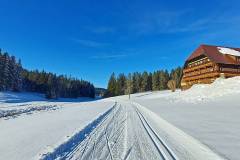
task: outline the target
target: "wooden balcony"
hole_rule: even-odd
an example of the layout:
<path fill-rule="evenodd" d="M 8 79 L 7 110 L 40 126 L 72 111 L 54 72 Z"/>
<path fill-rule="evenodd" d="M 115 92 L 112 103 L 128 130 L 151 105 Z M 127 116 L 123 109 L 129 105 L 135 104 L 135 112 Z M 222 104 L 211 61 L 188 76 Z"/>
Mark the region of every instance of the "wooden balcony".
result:
<path fill-rule="evenodd" d="M 240 76 L 240 72 L 228 72 L 224 71 L 226 72 L 220 72 L 225 74 L 223 75 L 227 78 L 233 77 L 236 76 Z"/>
<path fill-rule="evenodd" d="M 183 71 L 184 74 L 190 72 L 205 68 L 209 67 L 213 67 L 214 65 L 215 64 L 211 62 L 207 62 L 202 64 L 201 64 L 197 66 L 185 68 Z"/>
<path fill-rule="evenodd" d="M 208 72 L 195 75 L 184 77 L 183 76 L 183 81 L 187 82 L 194 81 L 200 81 L 198 80 L 208 79 L 220 77 L 220 73 L 221 74 L 223 73 L 226 78 L 237 76 L 240 76 L 240 72 L 236 72 L 224 71 L 218 72 L 220 71 L 211 71 L 213 72 Z M 209 80 L 205 80 L 207 81 Z"/>
<path fill-rule="evenodd" d="M 203 69 L 191 72 L 185 73 L 183 76 L 183 78 L 195 76 L 202 74 L 209 73 L 213 72 L 215 70 L 212 68 L 205 68 Z"/>
<path fill-rule="evenodd" d="M 185 77 L 183 77 L 183 81 L 187 82 L 190 81 L 194 81 L 197 80 L 195 81 L 202 79 L 212 78 L 216 78 L 216 77 L 220 76 L 220 73 L 215 71 L 210 72 L 206 73 L 193 76 Z"/>

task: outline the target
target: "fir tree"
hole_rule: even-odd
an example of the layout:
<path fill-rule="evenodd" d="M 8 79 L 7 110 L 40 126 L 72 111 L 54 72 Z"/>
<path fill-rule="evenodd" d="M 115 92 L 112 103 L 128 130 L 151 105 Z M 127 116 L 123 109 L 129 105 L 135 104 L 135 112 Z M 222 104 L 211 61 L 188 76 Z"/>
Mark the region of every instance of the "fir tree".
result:
<path fill-rule="evenodd" d="M 147 71 L 143 72 L 142 77 L 141 90 L 141 92 L 148 91 L 150 90 L 149 85 L 149 76 L 147 72 L 145 72 Z"/>
<path fill-rule="evenodd" d="M 122 73 L 121 75 L 120 73 L 117 79 L 116 94 L 119 95 L 124 95 L 124 94 L 126 87 L 126 76 Z"/>
<path fill-rule="evenodd" d="M 1 49 L 0 50 L 0 90 L 1 92 L 4 88 L 4 71 L 3 73 L 4 69 L 4 60 Z"/>
<path fill-rule="evenodd" d="M 151 91 L 152 89 L 152 73 L 149 73 L 148 78 L 147 87 L 147 91 Z"/>
<path fill-rule="evenodd" d="M 182 69 L 181 67 L 177 67 L 177 68 L 172 70 L 170 75 L 167 70 L 159 70 L 152 73 L 151 72 L 149 73 L 145 71 L 142 73 L 138 72 L 130 73 L 129 72 L 128 77 L 125 77 L 124 74 L 119 74 L 117 80 L 115 79 L 115 75 L 111 75 L 108 85 L 108 89 L 105 95 L 106 96 L 111 96 L 122 95 L 124 89 L 124 94 L 125 94 L 148 91 L 155 90 L 153 91 L 169 89 L 168 88 L 168 84 L 167 86 L 169 80 L 172 79 L 177 82 L 176 83 L 179 88 L 180 86 L 180 82 L 182 73 Z M 114 86 L 115 83 L 115 88 Z"/>
<path fill-rule="evenodd" d="M 152 90 L 154 91 L 159 90 L 159 76 L 158 72 L 154 72 L 152 75 Z"/>
<path fill-rule="evenodd" d="M 116 96 L 117 95 L 116 92 L 116 88 L 117 84 L 115 75 L 113 72 L 108 82 L 108 84 L 107 91 L 105 96 L 108 97 Z"/>

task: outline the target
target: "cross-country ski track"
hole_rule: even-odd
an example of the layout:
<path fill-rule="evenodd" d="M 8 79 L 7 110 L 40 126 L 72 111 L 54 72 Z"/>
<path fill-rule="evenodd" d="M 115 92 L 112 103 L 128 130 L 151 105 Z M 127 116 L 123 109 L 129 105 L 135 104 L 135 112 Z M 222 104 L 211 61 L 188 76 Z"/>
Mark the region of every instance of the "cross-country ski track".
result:
<path fill-rule="evenodd" d="M 45 160 L 58 159 L 81 160 L 137 160 L 141 159 L 146 160 L 165 160 L 194 159 L 223 159 L 213 152 L 206 146 L 173 126 L 142 106 L 134 102 L 118 99 L 114 106 L 94 121 L 87 126 L 81 131 L 77 133 L 66 142 L 53 150 L 53 152 L 44 154 L 41 158 Z"/>

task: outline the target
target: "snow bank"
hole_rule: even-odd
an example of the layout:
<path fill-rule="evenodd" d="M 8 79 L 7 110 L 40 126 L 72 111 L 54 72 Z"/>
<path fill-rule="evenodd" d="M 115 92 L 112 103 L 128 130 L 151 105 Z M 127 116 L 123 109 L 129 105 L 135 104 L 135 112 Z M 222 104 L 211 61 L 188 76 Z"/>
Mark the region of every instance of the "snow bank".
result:
<path fill-rule="evenodd" d="M 220 47 L 218 47 L 218 50 L 223 54 L 227 54 L 235 56 L 240 56 L 240 52 L 236 50 L 228 48 Z"/>
<path fill-rule="evenodd" d="M 236 77 L 226 79 L 220 78 L 219 78 L 215 80 L 212 84 L 198 84 L 194 85 L 189 89 L 184 91 L 178 90 L 174 91 L 176 92 L 172 92 L 169 90 L 159 91 L 140 93 L 142 94 L 136 93 L 138 94 L 131 94 L 131 99 L 134 100 L 144 99 L 147 100 L 154 100 L 161 99 L 166 100 L 169 102 L 181 102 L 196 103 L 208 101 L 213 101 L 218 97 L 229 96 L 233 95 L 238 94 L 240 93 L 240 76 Z M 115 98 L 124 99 L 128 99 L 128 96 L 124 95 L 124 96 L 115 97 Z"/>
<path fill-rule="evenodd" d="M 182 101 L 188 102 L 191 103 L 197 103 L 200 101 L 214 100 L 215 98 L 225 96 L 229 96 L 234 95 L 240 93 L 240 77 L 234 77 L 232 78 L 224 79 L 220 78 L 215 80 L 212 84 L 198 84 L 193 86 L 189 89 L 185 91 L 173 93 L 166 97 L 168 100 L 177 102 Z"/>

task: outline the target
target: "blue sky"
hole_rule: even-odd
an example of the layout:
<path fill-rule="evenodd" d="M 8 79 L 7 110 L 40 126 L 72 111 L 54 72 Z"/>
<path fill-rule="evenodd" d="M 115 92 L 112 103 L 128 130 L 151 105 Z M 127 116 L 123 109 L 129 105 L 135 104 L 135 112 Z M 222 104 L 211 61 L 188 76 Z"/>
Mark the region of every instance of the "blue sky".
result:
<path fill-rule="evenodd" d="M 112 72 L 119 73 L 123 72 L 126 73 L 136 71 L 153 71 L 159 69 L 170 69 L 177 66 L 181 66 L 188 55 L 200 44 L 208 44 L 240 47 L 240 13 L 239 11 L 240 1 L 228 0 L 189 1 L 169 0 L 167 1 L 157 0 L 49 0 L 0 0 L 0 47 L 21 59 L 25 68 L 30 69 L 42 69 L 59 74 L 65 74 L 91 81 L 98 87 L 106 87 L 108 78 Z"/>

